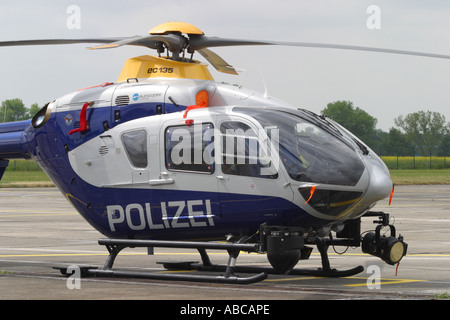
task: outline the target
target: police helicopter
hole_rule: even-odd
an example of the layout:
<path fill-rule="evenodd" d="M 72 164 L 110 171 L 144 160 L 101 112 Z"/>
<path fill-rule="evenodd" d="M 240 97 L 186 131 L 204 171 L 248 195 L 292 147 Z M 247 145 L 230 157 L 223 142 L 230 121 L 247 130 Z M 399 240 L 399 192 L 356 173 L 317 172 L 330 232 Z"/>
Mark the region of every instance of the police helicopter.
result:
<path fill-rule="evenodd" d="M 387 213 L 370 211 L 377 202 L 392 196 L 394 187 L 385 164 L 369 147 L 339 124 L 323 116 L 254 91 L 215 81 L 205 64 L 192 58 L 196 51 L 219 71 L 234 75 L 238 71 L 208 48 L 249 45 L 277 45 L 357 50 L 446 58 L 450 57 L 419 52 L 327 44 L 249 40 L 209 37 L 193 25 L 181 22 L 168 22 L 151 29 L 147 35 L 124 38 L 64 39 L 1 41 L 0 46 L 53 45 L 80 43 L 97 43 L 89 49 L 105 49 L 128 45 L 143 46 L 157 51 L 157 56 L 145 55 L 128 59 L 116 83 L 108 82 L 64 95 L 46 104 L 31 120 L 0 124 L 0 178 L 11 159 L 31 159 L 37 162 L 66 198 L 89 223 L 107 238 L 98 240 L 110 253 L 103 268 L 82 267 L 85 276 L 120 276 L 156 279 L 234 283 L 252 283 L 265 279 L 268 273 L 293 274 L 309 274 L 327 277 L 350 276 L 364 271 L 362 265 L 345 271 L 330 267 L 327 251 L 329 246 L 361 247 L 363 252 L 379 257 L 388 264 L 395 265 L 406 255 L 407 245 L 391 224 Z M 165 269 L 186 268 L 216 273 L 185 274 L 136 272 L 114 269 L 113 264 L 119 252 L 127 247 L 160 247 L 193 248 L 199 251 L 202 262 L 164 263 Z M 235 261 L 241 251 L 266 254 L 271 267 L 238 267 Z M 320 251 L 322 266 L 315 270 L 296 268 L 299 261 L 309 257 L 314 245 Z M 212 264 L 206 251 L 211 249 L 228 251 L 229 258 L 227 265 Z M 361 233 L 361 218 L 377 219 L 375 231 Z M 236 272 L 250 273 L 250 276 L 237 276 Z"/>

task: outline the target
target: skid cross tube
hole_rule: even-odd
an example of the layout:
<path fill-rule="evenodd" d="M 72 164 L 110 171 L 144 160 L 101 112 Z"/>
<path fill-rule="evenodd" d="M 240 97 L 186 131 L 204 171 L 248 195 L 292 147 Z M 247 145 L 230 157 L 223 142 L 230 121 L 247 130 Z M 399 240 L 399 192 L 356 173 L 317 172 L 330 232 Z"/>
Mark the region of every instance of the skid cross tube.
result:
<path fill-rule="evenodd" d="M 126 277 L 150 279 L 205 282 L 247 284 L 258 282 L 267 278 L 267 273 L 263 272 L 247 277 L 239 277 L 234 274 L 235 268 L 235 262 L 240 251 L 254 252 L 258 252 L 259 245 L 255 244 L 229 243 L 196 242 L 180 241 L 141 240 L 112 239 L 101 239 L 97 242 L 101 245 L 105 245 L 109 252 L 109 255 L 102 269 L 89 268 L 83 272 L 88 276 Z M 133 271 L 113 270 L 113 265 L 118 254 L 127 247 L 131 248 L 138 247 L 192 248 L 199 251 L 203 261 L 212 266 L 206 253 L 206 249 L 228 250 L 229 260 L 225 274 L 221 276 L 201 275 L 168 274 Z"/>

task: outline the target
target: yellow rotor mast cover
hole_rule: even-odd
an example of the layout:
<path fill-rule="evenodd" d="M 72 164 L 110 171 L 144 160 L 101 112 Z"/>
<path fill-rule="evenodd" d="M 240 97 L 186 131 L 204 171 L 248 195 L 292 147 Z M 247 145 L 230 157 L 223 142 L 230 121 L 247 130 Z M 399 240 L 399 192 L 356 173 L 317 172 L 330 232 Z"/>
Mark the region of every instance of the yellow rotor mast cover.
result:
<path fill-rule="evenodd" d="M 204 35 L 204 34 L 200 29 L 196 27 L 191 24 L 183 22 L 167 22 L 159 25 L 151 29 L 151 30 L 147 33 L 156 35 L 159 34 L 166 34 L 170 32 L 178 32 L 186 34 L 191 34 Z"/>
<path fill-rule="evenodd" d="M 176 61 L 165 58 L 146 55 L 128 59 L 125 64 L 119 77 L 118 82 L 128 81 L 128 79 L 151 78 L 165 77 L 168 78 L 183 78 L 205 80 L 214 80 L 208 69 L 206 64 L 195 61 L 190 62 Z M 180 22 L 168 22 L 159 25 L 151 29 L 148 33 L 153 35 L 164 34 L 168 34 L 173 32 L 177 32 L 187 34 L 203 35 L 204 33 L 196 27 L 188 23 Z"/>
<path fill-rule="evenodd" d="M 140 56 L 139 57 L 131 58 L 126 61 L 118 80 L 118 82 L 126 81 L 129 79 L 152 78 L 164 77 L 167 78 L 180 78 L 204 80 L 214 80 L 206 65 L 197 61 L 189 62 L 174 61 L 166 58 L 160 58 L 148 55 Z"/>

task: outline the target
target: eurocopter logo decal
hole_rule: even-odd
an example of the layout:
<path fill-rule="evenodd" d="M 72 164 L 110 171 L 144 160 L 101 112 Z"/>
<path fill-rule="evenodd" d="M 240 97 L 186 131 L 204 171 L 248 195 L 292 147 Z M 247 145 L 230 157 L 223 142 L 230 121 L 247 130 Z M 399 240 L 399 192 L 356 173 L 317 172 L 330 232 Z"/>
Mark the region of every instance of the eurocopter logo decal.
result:
<path fill-rule="evenodd" d="M 149 101 L 153 98 L 162 96 L 162 93 L 158 92 L 154 92 L 152 93 L 147 93 L 143 94 L 135 93 L 132 97 L 133 101 L 143 100 L 144 101 Z"/>

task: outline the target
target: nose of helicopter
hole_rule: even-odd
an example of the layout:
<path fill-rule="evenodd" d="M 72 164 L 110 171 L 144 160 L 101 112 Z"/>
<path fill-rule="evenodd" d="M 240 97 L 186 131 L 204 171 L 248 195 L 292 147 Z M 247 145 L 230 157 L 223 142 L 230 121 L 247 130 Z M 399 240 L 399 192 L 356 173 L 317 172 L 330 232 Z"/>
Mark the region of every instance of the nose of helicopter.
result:
<path fill-rule="evenodd" d="M 375 202 L 384 199 L 389 196 L 392 191 L 393 184 L 390 178 L 389 170 L 381 163 L 381 160 L 377 161 L 377 159 L 371 159 L 366 162 L 369 175 L 369 181 L 368 186 L 365 197 L 365 200 L 369 202 Z"/>

